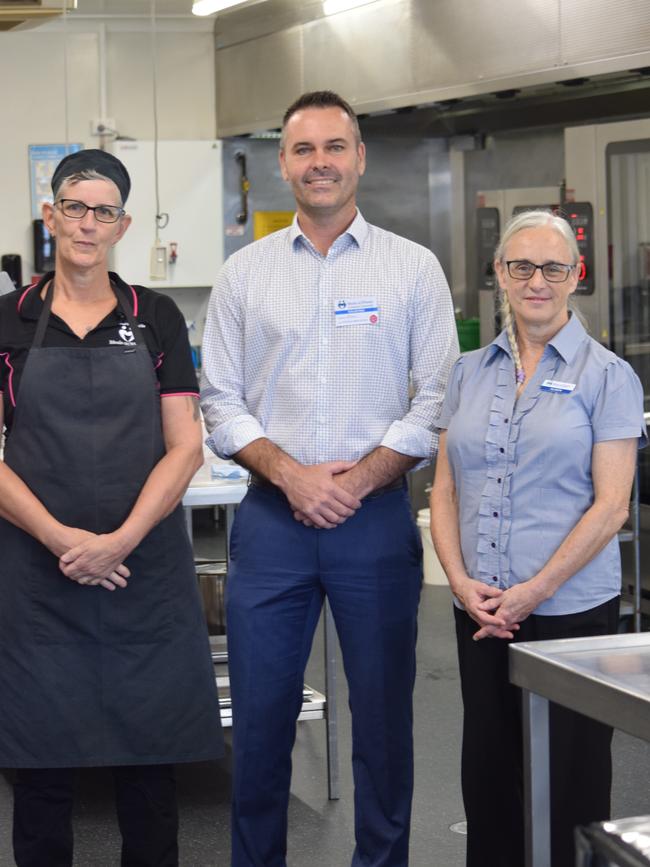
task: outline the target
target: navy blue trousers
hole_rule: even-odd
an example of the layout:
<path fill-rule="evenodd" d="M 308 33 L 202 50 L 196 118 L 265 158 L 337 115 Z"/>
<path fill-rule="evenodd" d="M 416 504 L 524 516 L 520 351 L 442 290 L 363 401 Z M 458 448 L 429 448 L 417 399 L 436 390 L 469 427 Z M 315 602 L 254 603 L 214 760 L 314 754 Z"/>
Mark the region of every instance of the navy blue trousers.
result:
<path fill-rule="evenodd" d="M 331 606 L 342 650 L 352 716 L 352 756 L 355 791 L 355 848 L 352 867 L 406 867 L 413 782 L 412 708 L 418 607 L 421 585 L 421 544 L 405 488 L 367 498 L 358 513 L 332 531 L 308 528 L 296 521 L 284 496 L 274 489 L 252 487 L 239 508 L 231 539 L 232 565 L 227 584 L 227 611 L 230 673 L 233 710 L 233 749 L 234 753 L 232 867 L 286 867 L 287 814 L 291 774 L 291 755 L 301 703 L 304 672 L 325 595 Z"/>

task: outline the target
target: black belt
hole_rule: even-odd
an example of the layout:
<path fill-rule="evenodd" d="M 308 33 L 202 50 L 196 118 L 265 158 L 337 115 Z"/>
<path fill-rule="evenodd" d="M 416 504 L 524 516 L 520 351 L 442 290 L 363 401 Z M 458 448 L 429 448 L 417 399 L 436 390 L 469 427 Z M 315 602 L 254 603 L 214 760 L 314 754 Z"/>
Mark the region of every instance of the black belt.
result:
<path fill-rule="evenodd" d="M 403 474 L 393 481 L 374 490 L 367 495 L 362 499 L 373 499 L 386 493 L 401 489 L 406 487 L 406 479 Z M 269 490 L 276 492 L 281 496 L 285 496 L 280 488 L 263 477 L 251 472 L 248 482 L 249 487 L 254 487 Z"/>

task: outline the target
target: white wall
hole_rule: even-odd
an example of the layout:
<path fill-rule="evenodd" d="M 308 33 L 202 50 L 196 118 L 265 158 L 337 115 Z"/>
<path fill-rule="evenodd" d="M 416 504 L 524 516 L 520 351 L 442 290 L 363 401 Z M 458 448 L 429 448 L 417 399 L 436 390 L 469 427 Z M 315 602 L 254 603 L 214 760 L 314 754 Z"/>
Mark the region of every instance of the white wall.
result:
<path fill-rule="evenodd" d="M 153 139 L 153 114 L 151 44 L 148 20 L 91 19 L 68 22 L 67 39 L 60 21 L 29 31 L 0 33 L 0 170 L 0 254 L 19 253 L 23 260 L 23 280 L 28 281 L 33 271 L 28 144 L 65 143 L 64 46 L 67 42 L 69 141 L 98 146 L 90 134 L 90 121 L 100 115 L 102 69 L 105 73 L 106 114 L 116 120 L 117 131 L 123 135 L 145 139 Z M 176 22 L 159 21 L 158 44 L 158 99 L 160 139 L 211 139 L 216 133 L 214 40 L 209 23 L 180 20 Z"/>

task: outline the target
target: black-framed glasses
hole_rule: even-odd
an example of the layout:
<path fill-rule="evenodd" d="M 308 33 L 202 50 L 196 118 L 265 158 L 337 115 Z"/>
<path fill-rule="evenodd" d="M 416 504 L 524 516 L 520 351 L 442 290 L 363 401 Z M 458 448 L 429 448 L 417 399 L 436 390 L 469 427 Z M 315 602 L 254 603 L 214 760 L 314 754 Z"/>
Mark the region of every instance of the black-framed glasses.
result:
<path fill-rule="evenodd" d="M 61 210 L 66 217 L 79 220 L 83 219 L 88 211 L 93 211 L 96 220 L 103 223 L 115 223 L 122 216 L 126 213 L 124 209 L 118 206 L 103 204 L 95 206 L 89 206 L 78 200 L 63 198 L 54 203 L 60 206 Z"/>
<path fill-rule="evenodd" d="M 553 282 L 557 283 L 566 281 L 574 266 L 560 263 L 552 262 L 545 263 L 541 265 L 535 264 L 527 260 L 511 260 L 505 262 L 510 278 L 517 280 L 527 280 L 531 279 L 537 270 L 541 270 L 543 277 L 549 282 Z"/>

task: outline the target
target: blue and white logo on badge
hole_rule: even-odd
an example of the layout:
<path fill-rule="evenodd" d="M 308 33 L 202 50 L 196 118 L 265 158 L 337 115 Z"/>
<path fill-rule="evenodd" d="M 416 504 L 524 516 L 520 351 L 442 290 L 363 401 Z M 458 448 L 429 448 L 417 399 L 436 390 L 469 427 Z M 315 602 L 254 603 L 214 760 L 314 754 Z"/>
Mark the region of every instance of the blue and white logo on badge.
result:
<path fill-rule="evenodd" d="M 567 394 L 572 392 L 575 388 L 577 384 L 547 379 L 540 385 L 541 390 L 549 392 Z"/>
<path fill-rule="evenodd" d="M 345 298 L 336 299 L 334 303 L 334 310 L 336 327 L 361 324 L 368 325 L 376 325 L 379 320 L 379 308 L 375 297 L 352 298 L 351 299 Z"/>

